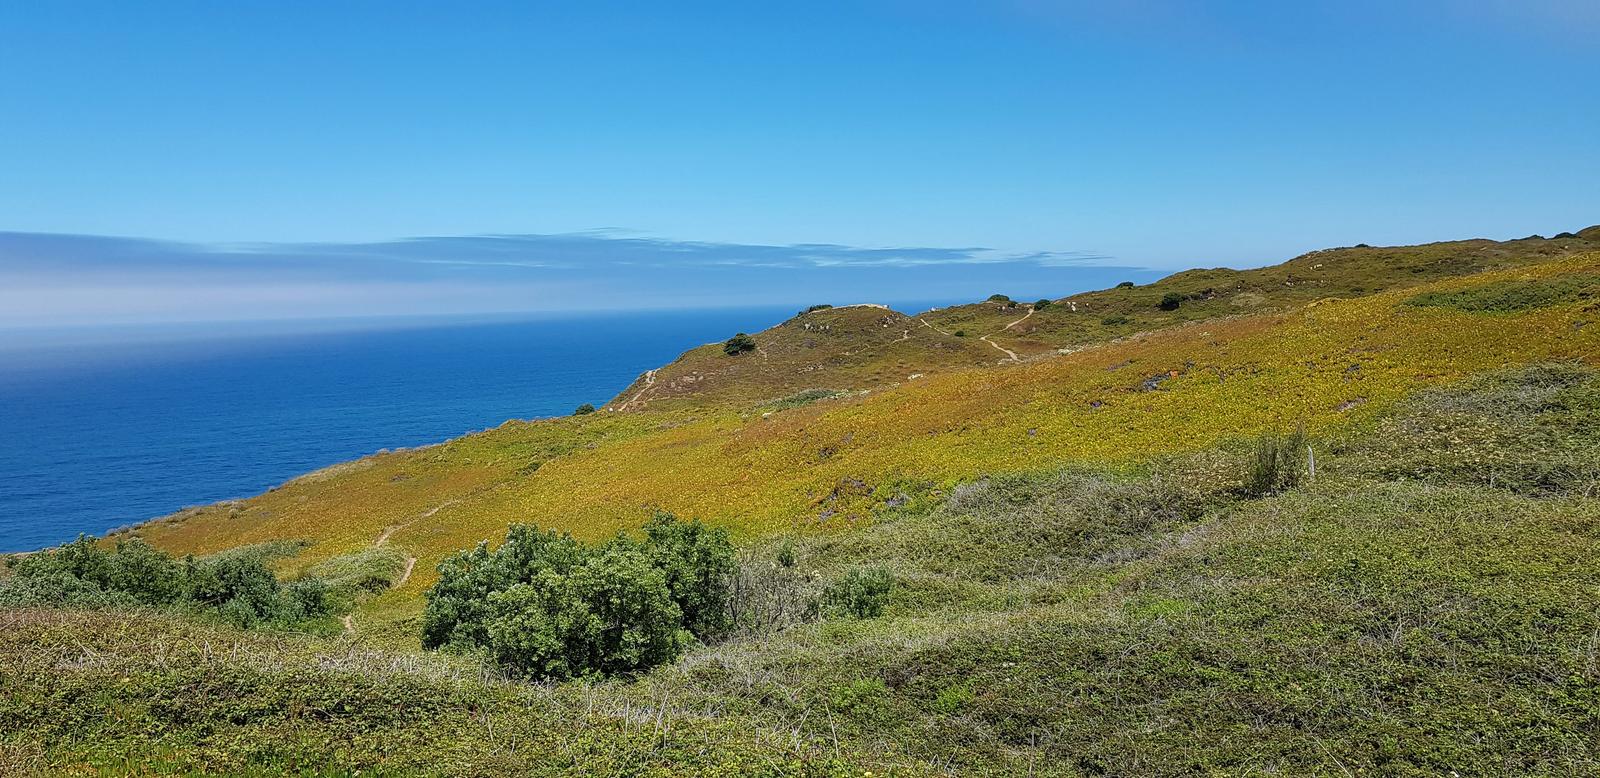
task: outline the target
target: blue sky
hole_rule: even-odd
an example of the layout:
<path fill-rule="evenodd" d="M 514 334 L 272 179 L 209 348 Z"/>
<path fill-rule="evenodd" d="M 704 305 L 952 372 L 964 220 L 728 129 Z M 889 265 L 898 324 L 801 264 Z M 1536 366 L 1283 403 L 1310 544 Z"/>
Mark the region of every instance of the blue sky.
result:
<path fill-rule="evenodd" d="M 937 299 L 990 293 L 1062 294 L 1140 269 L 1265 265 L 1320 246 L 1551 234 L 1600 221 L 1600 5 L 1588 0 L 1240 3 L 1047 1 L 798 3 L 0 2 L 0 231 L 0 326 L 127 320 L 561 308 L 613 293 L 650 308 L 739 298 L 749 303 Z"/>

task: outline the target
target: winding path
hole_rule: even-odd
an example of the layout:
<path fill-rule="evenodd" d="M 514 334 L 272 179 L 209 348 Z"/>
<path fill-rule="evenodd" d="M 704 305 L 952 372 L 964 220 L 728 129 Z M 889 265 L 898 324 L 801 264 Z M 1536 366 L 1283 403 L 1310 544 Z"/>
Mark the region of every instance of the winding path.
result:
<path fill-rule="evenodd" d="M 1037 308 L 1030 307 L 1027 313 L 1022 317 L 1005 325 L 1002 330 L 1008 330 L 1032 316 L 1035 312 Z"/>
<path fill-rule="evenodd" d="M 391 537 L 397 532 L 419 521 L 430 518 L 443 509 L 459 503 L 463 498 L 455 498 L 439 504 L 401 524 L 392 525 L 384 529 L 374 542 L 373 547 L 382 547 L 387 545 Z M 418 561 L 417 556 L 407 555 L 402 575 L 389 586 L 390 590 L 399 588 L 409 580 Z M 340 617 L 346 635 L 356 633 L 351 613 Z"/>
<path fill-rule="evenodd" d="M 990 336 L 986 335 L 978 338 L 997 349 L 1005 353 L 1010 360 L 1014 362 L 1021 362 L 1019 356 L 1013 351 L 1005 348 L 990 340 Z M 1036 308 L 1030 307 L 1028 311 L 1024 316 L 1005 325 L 1002 329 L 1002 331 L 1008 330 L 1024 321 L 1030 317 L 1035 313 Z"/>
<path fill-rule="evenodd" d="M 997 349 L 1005 353 L 1010 360 L 1016 362 L 1020 362 L 1020 359 L 1016 353 L 997 344 L 990 340 L 990 336 L 985 335 L 978 338 Z"/>

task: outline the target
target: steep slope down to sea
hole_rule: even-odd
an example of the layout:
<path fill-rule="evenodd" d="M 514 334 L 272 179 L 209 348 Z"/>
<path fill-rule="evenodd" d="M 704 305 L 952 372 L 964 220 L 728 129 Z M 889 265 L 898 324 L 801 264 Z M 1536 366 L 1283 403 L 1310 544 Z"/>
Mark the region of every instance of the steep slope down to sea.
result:
<path fill-rule="evenodd" d="M 405 556 L 413 573 L 392 589 L 365 602 L 352 619 L 356 631 L 414 643 L 414 620 L 440 558 L 502 533 L 511 522 L 533 522 L 594 539 L 635 527 L 656 507 L 731 528 L 746 541 L 779 532 L 832 534 L 869 526 L 884 506 L 927 500 L 961 480 L 1073 463 L 1121 468 L 1298 425 L 1319 436 L 1360 428 L 1415 392 L 1489 370 L 1558 359 L 1596 360 L 1600 352 L 1600 312 L 1595 308 L 1600 228 L 1576 236 L 1502 243 L 1471 241 L 1410 248 L 1341 250 L 1261 271 L 1225 272 L 1230 288 L 1215 278 L 1165 311 L 1167 291 L 1188 289 L 1199 276 L 1183 273 L 1145 289 L 1113 290 L 1056 303 L 1013 328 L 1103 315 L 1091 307 L 1126 293 L 1129 323 L 1083 338 L 1074 327 L 1042 328 L 1012 340 L 1004 325 L 1027 315 L 1019 308 L 958 337 L 938 312 L 912 318 L 871 306 L 810 312 L 755 336 L 756 350 L 734 355 L 705 346 L 642 378 L 598 414 L 504 426 L 434 447 L 374 456 L 299 478 L 256 498 L 197 509 L 145 524 L 133 532 L 171 551 L 203 553 L 275 539 L 309 541 L 306 551 L 281 563 L 286 574 L 382 544 Z M 1228 303 L 1227 295 L 1253 295 L 1249 306 Z"/>

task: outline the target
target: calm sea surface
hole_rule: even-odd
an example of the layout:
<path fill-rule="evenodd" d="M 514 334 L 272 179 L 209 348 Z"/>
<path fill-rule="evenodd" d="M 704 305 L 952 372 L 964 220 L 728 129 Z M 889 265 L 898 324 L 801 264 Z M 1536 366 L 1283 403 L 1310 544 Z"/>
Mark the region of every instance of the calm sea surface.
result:
<path fill-rule="evenodd" d="M 771 326 L 794 313 L 790 308 L 633 314 L 476 323 L 411 322 L 370 330 L 286 333 L 235 327 L 207 334 L 179 328 L 162 334 L 78 331 L 66 337 L 0 331 L 0 552 L 36 549 L 199 504 L 255 494 L 298 474 L 384 449 L 433 443 L 510 419 L 564 415 L 583 402 L 601 405 L 647 369 L 665 364 L 690 347 Z"/>

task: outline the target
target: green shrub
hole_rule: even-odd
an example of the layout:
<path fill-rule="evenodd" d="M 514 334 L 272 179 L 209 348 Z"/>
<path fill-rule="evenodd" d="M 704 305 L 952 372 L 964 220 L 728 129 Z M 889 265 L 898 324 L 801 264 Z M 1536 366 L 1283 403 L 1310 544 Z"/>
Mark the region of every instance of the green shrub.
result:
<path fill-rule="evenodd" d="M 975 698 L 970 681 L 952 684 L 940 690 L 933 701 L 932 708 L 937 712 L 947 714 L 955 714 L 972 702 Z"/>
<path fill-rule="evenodd" d="M 1047 299 L 1040 299 L 1033 304 L 1033 309 L 1037 311 L 1047 309 L 1053 304 L 1051 300 Z"/>
<path fill-rule="evenodd" d="M 827 587 L 823 594 L 823 605 L 831 613 L 838 615 L 847 615 L 859 618 L 873 618 L 881 615 L 885 607 L 894 584 L 893 576 L 888 569 L 881 567 L 852 568 L 840 579 Z"/>
<path fill-rule="evenodd" d="M 818 304 L 809 306 L 802 311 L 801 312 L 802 315 L 814 312 L 833 308 L 834 306 L 830 304 Z"/>
<path fill-rule="evenodd" d="M 800 407 L 822 400 L 838 398 L 850 394 L 846 391 L 815 388 L 803 390 L 757 407 L 765 410 L 780 411 Z"/>
<path fill-rule="evenodd" d="M 990 302 L 1009 303 L 1013 302 L 1009 296 L 1002 294 L 992 294 L 986 300 Z"/>
<path fill-rule="evenodd" d="M 599 546 L 582 545 L 568 535 L 515 524 L 500 547 L 490 552 L 486 542 L 442 561 L 437 582 L 427 593 L 422 640 L 424 647 L 482 648 L 511 673 L 536 678 L 561 678 L 629 673 L 674 660 L 692 639 L 712 640 L 724 636 L 732 626 L 729 612 L 730 580 L 735 572 L 734 553 L 725 530 L 707 527 L 698 521 L 682 522 L 666 512 L 657 514 L 646 526 L 643 541 L 620 536 Z"/>
<path fill-rule="evenodd" d="M 1270 433 L 1264 434 L 1257 439 L 1248 477 L 1245 482 L 1244 491 L 1251 496 L 1265 496 L 1296 486 L 1306 474 L 1307 441 L 1304 431 L 1298 429 L 1293 433 L 1281 436 Z"/>
<path fill-rule="evenodd" d="M 956 330 L 953 334 L 957 337 L 966 337 L 967 333 L 963 330 Z"/>
<path fill-rule="evenodd" d="M 584 560 L 589 550 L 568 535 L 518 524 L 510 526 L 504 543 L 491 553 L 486 542 L 445 559 L 438 567 L 439 579 L 429 591 L 423 617 L 422 642 L 427 649 L 448 645 L 469 646 L 488 646 L 487 625 L 491 616 L 489 597 L 518 583 L 530 583 L 546 570 L 564 576 Z"/>
<path fill-rule="evenodd" d="M 757 345 L 754 339 L 747 334 L 741 332 L 726 341 L 723 347 L 725 354 L 733 356 L 756 349 Z"/>
<path fill-rule="evenodd" d="M 595 406 L 590 403 L 583 403 L 576 408 L 573 412 L 574 416 L 593 414 L 596 410 Z"/>
<path fill-rule="evenodd" d="M 1131 281 L 1124 281 L 1118 283 L 1115 288 L 1120 289 L 1130 289 L 1135 287 L 1135 283 Z"/>
<path fill-rule="evenodd" d="M 377 546 L 330 558 L 311 567 L 308 572 L 325 583 L 331 596 L 352 600 L 359 595 L 380 592 L 391 588 L 403 573 L 406 563 L 406 555 L 393 547 Z"/>
<path fill-rule="evenodd" d="M 681 610 L 684 626 L 697 638 L 707 641 L 723 636 L 730 626 L 726 605 L 729 595 L 729 582 L 735 567 L 734 550 L 725 529 L 708 527 L 697 520 L 682 522 L 668 512 L 658 512 L 645 526 L 644 550 L 652 565 L 663 572 L 671 597 Z"/>
<path fill-rule="evenodd" d="M 186 558 L 181 562 L 136 538 L 120 541 L 110 552 L 85 535 L 77 540 L 52 551 L 31 555 L 15 564 L 12 577 L 0 584 L 0 603 L 82 608 L 126 607 L 136 605 L 170 607 L 213 614 L 245 628 L 263 623 L 289 624 L 328 613 L 325 583 L 312 578 L 283 587 L 264 562 L 285 547 L 299 548 L 299 544 L 276 544 L 239 549 L 206 559 Z"/>
<path fill-rule="evenodd" d="M 1105 317 L 1101 321 L 1102 325 L 1109 326 L 1116 326 L 1131 323 L 1129 317 L 1122 315 L 1114 315 Z"/>
<path fill-rule="evenodd" d="M 566 575 L 544 569 L 531 582 L 518 584 L 490 596 L 492 617 L 487 626 L 490 652 L 503 667 L 526 676 L 558 679 L 591 675 L 613 675 L 633 672 L 675 660 L 691 639 L 682 626 L 682 612 L 673 600 L 663 572 L 652 566 L 633 544 L 609 544 Z"/>
<path fill-rule="evenodd" d="M 1185 299 L 1184 295 L 1174 292 L 1166 292 L 1161 299 L 1158 307 L 1162 310 L 1170 311 L 1177 310 Z"/>

